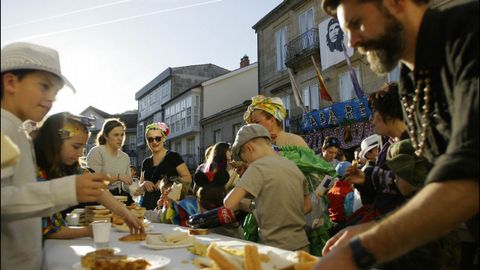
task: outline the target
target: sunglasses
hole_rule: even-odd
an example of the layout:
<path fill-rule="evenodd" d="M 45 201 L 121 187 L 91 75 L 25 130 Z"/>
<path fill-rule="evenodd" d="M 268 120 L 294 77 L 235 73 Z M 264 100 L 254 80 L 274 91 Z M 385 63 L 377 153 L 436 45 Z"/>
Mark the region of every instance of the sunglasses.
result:
<path fill-rule="evenodd" d="M 155 137 L 147 137 L 147 139 L 148 143 L 152 143 L 154 140 L 158 143 L 159 142 L 161 142 L 162 138 L 161 136 L 157 136 Z"/>

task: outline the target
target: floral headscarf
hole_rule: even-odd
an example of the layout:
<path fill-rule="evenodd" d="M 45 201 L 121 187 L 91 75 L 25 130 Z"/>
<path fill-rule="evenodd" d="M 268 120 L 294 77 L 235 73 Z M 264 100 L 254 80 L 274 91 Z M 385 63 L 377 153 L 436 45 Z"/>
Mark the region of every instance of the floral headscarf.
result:
<path fill-rule="evenodd" d="M 283 121 L 285 118 L 287 113 L 283 103 L 281 99 L 277 97 L 266 97 L 262 95 L 258 95 L 252 98 L 252 102 L 245 113 L 243 118 L 246 123 L 251 123 L 251 115 L 254 110 L 262 110 L 270 114 L 279 121 Z"/>
<path fill-rule="evenodd" d="M 145 133 L 146 134 L 151 130 L 159 130 L 162 132 L 162 136 L 166 138 L 169 134 L 169 130 L 168 125 L 162 122 L 156 122 L 154 123 L 150 123 L 152 124 L 147 125 Z"/>

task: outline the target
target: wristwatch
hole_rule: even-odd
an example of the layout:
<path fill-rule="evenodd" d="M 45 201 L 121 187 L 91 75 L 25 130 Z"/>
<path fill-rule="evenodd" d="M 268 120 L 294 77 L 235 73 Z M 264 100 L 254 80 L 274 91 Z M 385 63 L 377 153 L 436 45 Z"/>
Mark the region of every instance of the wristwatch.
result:
<path fill-rule="evenodd" d="M 349 246 L 352 252 L 352 256 L 355 264 L 358 268 L 363 269 L 369 269 L 376 265 L 376 261 L 374 257 L 361 243 L 359 238 L 357 237 L 356 237 L 349 241 Z"/>

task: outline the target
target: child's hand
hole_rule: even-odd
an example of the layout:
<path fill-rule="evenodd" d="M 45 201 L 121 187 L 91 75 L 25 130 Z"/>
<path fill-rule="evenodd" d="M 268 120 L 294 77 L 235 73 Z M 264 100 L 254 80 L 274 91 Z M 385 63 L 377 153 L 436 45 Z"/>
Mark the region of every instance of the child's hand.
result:
<path fill-rule="evenodd" d="M 102 173 L 91 173 L 93 174 L 87 173 L 89 174 L 76 175 L 76 194 L 78 202 L 96 202 L 106 188 L 108 190 L 108 186 L 105 180 L 110 178 L 106 174 Z"/>
<path fill-rule="evenodd" d="M 134 215 L 129 211 L 128 212 L 123 218 L 125 222 L 130 229 L 130 234 L 144 234 L 145 232 L 142 222 L 142 221 L 138 220 L 140 219 Z"/>
<path fill-rule="evenodd" d="M 235 172 L 240 176 L 242 176 L 244 172 L 245 172 L 248 167 L 249 166 L 245 163 L 242 164 L 238 167 L 235 168 Z"/>
<path fill-rule="evenodd" d="M 358 184 L 363 185 L 365 182 L 365 174 L 355 166 L 350 166 L 350 167 L 346 169 L 344 178 L 352 184 Z"/>

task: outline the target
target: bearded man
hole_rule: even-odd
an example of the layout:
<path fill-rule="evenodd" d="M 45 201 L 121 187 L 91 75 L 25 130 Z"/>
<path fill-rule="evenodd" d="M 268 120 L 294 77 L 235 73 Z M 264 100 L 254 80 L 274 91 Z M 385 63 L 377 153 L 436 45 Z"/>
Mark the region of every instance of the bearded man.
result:
<path fill-rule="evenodd" d="M 424 158 L 433 166 L 427 177 L 427 184 L 405 205 L 381 221 L 346 228 L 329 240 L 324 249 L 324 256 L 314 269 L 368 269 L 380 263 L 388 262 L 440 237 L 457 228 L 465 222 L 478 244 L 479 180 L 479 103 L 478 48 L 478 1 L 461 4 L 441 11 L 428 8 L 428 0 L 323 0 L 322 7 L 327 14 L 338 18 L 340 25 L 349 38 L 349 45 L 366 56 L 372 70 L 378 73 L 387 73 L 401 61 L 401 73 L 399 91 L 409 134 L 418 157 Z"/>

